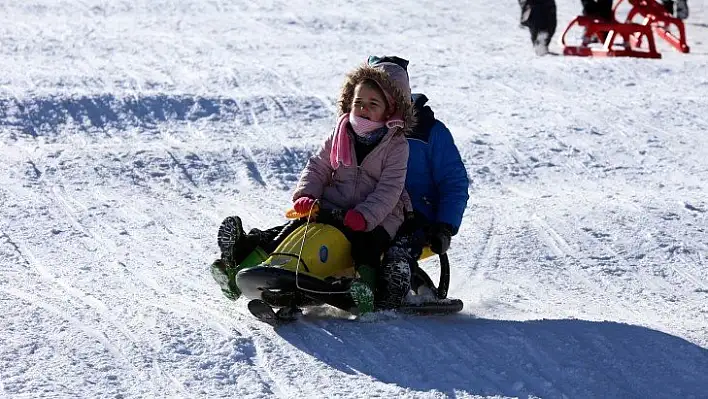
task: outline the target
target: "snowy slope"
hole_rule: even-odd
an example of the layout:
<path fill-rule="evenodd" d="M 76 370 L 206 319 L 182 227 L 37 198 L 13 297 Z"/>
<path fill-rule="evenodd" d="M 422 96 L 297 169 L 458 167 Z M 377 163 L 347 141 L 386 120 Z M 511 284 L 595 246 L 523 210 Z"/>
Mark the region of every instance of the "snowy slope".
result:
<path fill-rule="evenodd" d="M 237 397 L 241 398 L 296 397 L 617 397 L 700 398 L 708 392 L 708 1 L 692 0 L 687 30 L 692 53 L 684 56 L 661 44 L 662 60 L 536 58 L 518 20 L 517 2 L 437 1 L 422 2 L 242 1 L 0 1 L 0 367 L 0 397 Z M 300 323 L 275 331 L 251 319 L 243 303 L 225 300 L 207 270 L 217 255 L 216 230 L 224 216 L 240 214 L 248 228 L 280 224 L 293 185 L 308 156 L 332 128 L 336 97 L 343 75 L 371 54 L 397 54 L 409 59 L 413 89 L 427 94 L 438 117 L 452 129 L 473 182 L 464 224 L 449 253 L 453 265 L 450 295 L 465 300 L 464 313 L 450 317 L 400 317 L 388 314 L 357 322 L 338 315 L 311 313 Z M 558 0 L 560 27 L 580 11 L 577 0 Z M 437 277 L 434 262 L 424 267 Z"/>

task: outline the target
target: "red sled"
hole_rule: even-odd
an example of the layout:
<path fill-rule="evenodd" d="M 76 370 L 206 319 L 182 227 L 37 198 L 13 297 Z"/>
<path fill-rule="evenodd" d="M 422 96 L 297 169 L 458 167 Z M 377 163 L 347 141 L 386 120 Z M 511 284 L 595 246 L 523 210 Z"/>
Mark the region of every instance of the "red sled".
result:
<path fill-rule="evenodd" d="M 563 55 L 598 57 L 626 57 L 649 58 L 661 58 L 661 54 L 657 50 L 652 30 L 649 25 L 633 23 L 622 23 L 604 20 L 587 16 L 578 16 L 569 23 L 561 38 L 561 43 L 564 48 Z M 568 33 L 576 27 L 585 28 L 580 45 L 570 45 L 567 40 Z M 600 46 L 591 47 L 590 43 L 600 43 Z"/>
<path fill-rule="evenodd" d="M 686 41 L 685 27 L 683 21 L 670 14 L 663 6 L 654 0 L 627 0 L 632 7 L 628 13 L 626 19 L 627 23 L 639 22 L 643 25 L 651 26 L 656 34 L 677 50 L 683 53 L 689 53 L 690 49 Z M 624 0 L 619 0 L 615 5 L 613 10 L 616 16 L 617 9 Z"/>

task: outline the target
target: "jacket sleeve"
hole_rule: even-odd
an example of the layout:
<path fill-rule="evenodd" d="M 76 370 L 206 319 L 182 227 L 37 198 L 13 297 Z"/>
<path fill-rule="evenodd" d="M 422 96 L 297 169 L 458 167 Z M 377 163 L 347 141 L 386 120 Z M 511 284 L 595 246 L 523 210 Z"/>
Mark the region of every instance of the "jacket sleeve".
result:
<path fill-rule="evenodd" d="M 308 196 L 317 199 L 321 198 L 325 187 L 331 179 L 333 169 L 330 163 L 330 155 L 333 137 L 332 133 L 324 142 L 317 153 L 310 157 L 301 175 L 297 185 L 293 193 L 292 200 L 294 201 L 301 197 Z"/>
<path fill-rule="evenodd" d="M 381 224 L 386 217 L 391 214 L 399 202 L 405 185 L 407 167 L 409 151 L 407 140 L 403 136 L 396 138 L 396 145 L 391 145 L 388 150 L 386 156 L 383 161 L 381 176 L 373 192 L 361 203 L 356 205 L 354 209 L 362 214 L 367 224 L 367 231 L 371 231 L 376 227 Z"/>
<path fill-rule="evenodd" d="M 437 212 L 434 221 L 447 223 L 453 227 L 453 235 L 458 232 L 469 197 L 468 190 L 470 182 L 458 149 L 449 130 L 443 123 L 438 121 L 431 133 L 432 169 L 433 179 L 438 190 L 438 197 Z"/>

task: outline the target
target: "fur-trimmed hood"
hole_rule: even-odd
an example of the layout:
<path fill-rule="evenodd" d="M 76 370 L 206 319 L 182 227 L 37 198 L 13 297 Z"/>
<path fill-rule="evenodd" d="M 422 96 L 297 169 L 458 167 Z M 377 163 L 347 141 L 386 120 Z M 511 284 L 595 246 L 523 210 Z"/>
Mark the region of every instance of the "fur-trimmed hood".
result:
<path fill-rule="evenodd" d="M 365 80 L 369 79 L 377 83 L 383 91 L 392 97 L 395 104 L 396 109 L 392 119 L 400 119 L 404 121 L 404 126 L 400 131 L 405 134 L 410 133 L 415 123 L 414 109 L 411 100 L 411 93 L 407 71 L 397 64 L 390 62 L 382 62 L 374 65 L 364 64 L 348 74 L 347 75 L 338 100 L 338 115 L 341 116 L 350 112 L 355 88 L 357 84 Z"/>

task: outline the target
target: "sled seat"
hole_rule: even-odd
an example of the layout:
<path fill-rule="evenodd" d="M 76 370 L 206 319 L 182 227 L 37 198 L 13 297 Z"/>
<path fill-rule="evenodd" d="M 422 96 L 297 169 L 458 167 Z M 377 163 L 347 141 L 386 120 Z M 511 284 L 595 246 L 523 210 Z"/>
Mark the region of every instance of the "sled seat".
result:
<path fill-rule="evenodd" d="M 651 26 L 634 23 L 621 23 L 614 21 L 608 21 L 588 16 L 578 16 L 569 23 L 561 38 L 561 43 L 564 47 L 563 54 L 573 56 L 598 57 L 625 57 L 648 58 L 661 58 L 661 54 L 657 51 Z M 585 28 L 582 38 L 582 43 L 578 45 L 569 44 L 567 38 L 568 34 L 577 28 Z M 591 47 L 589 44 L 594 42 L 601 43 L 600 47 Z M 646 46 L 641 45 L 646 42 Z M 622 41 L 618 42 L 621 37 Z"/>
<path fill-rule="evenodd" d="M 685 27 L 682 20 L 673 16 L 659 3 L 655 0 L 626 0 L 632 7 L 629 11 L 626 18 L 626 23 L 633 23 L 641 20 L 640 24 L 650 26 L 657 35 L 677 50 L 683 53 L 689 53 L 690 49 L 686 41 Z M 617 9 L 625 0 L 619 0 L 615 5 L 614 9 L 615 15 Z"/>

